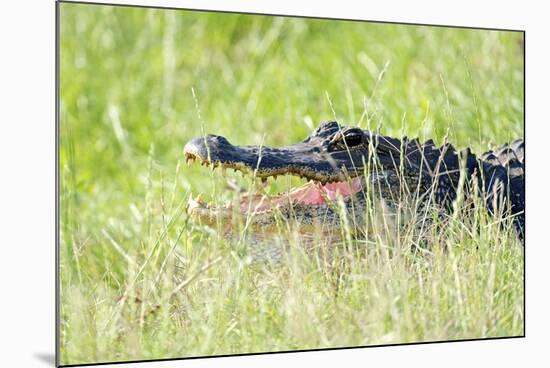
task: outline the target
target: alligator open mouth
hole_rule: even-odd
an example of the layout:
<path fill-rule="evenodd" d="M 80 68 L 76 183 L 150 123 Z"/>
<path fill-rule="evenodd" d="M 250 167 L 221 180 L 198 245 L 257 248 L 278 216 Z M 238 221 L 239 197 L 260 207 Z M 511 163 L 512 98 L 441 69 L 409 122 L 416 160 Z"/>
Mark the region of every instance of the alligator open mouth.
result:
<path fill-rule="evenodd" d="M 251 222 L 265 226 L 271 224 L 266 218 L 273 218 L 276 211 L 282 211 L 294 209 L 298 211 L 306 207 L 315 208 L 318 213 L 320 208 L 325 207 L 338 199 L 349 200 L 356 194 L 362 191 L 364 186 L 364 176 L 358 176 L 341 181 L 337 180 L 323 183 L 303 173 L 299 174 L 292 171 L 285 172 L 279 168 L 272 177 L 283 175 L 299 176 L 308 180 L 305 184 L 292 188 L 285 192 L 276 194 L 258 193 L 264 185 L 255 186 L 257 190 L 256 193 L 241 194 L 237 203 L 228 203 L 222 206 L 214 206 L 202 200 L 201 196 L 196 198 L 190 197 L 189 202 L 189 208 L 192 216 L 199 219 L 204 223 L 211 224 L 220 218 L 227 221 L 237 214 L 247 218 L 253 217 L 265 220 Z M 232 169 L 245 173 L 257 175 L 257 171 L 244 164 L 237 165 L 212 161 L 197 154 L 196 145 L 187 144 L 184 151 L 187 163 L 197 161 L 206 166 L 212 165 L 223 170 Z M 262 183 L 267 185 L 268 176 L 261 176 Z"/>

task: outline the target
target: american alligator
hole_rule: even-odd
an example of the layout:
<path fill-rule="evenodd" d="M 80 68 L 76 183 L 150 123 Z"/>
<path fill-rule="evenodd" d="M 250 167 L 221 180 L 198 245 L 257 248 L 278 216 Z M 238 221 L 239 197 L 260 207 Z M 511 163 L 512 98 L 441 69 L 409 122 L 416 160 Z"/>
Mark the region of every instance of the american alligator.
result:
<path fill-rule="evenodd" d="M 237 213 L 245 216 L 251 225 L 266 230 L 276 225 L 277 218 L 285 220 L 294 219 L 302 231 L 309 232 L 315 228 L 334 229 L 342 224 L 342 207 L 353 217 L 354 223 L 361 223 L 368 202 L 367 189 L 392 206 L 398 206 L 406 197 L 426 219 L 426 209 L 436 207 L 443 213 L 452 214 L 455 201 L 478 191 L 490 214 L 512 217 L 513 225 L 522 243 L 524 238 L 524 141 L 520 139 L 477 157 L 468 149 L 459 151 L 447 143 L 438 148 L 431 139 L 423 143 L 416 139 L 395 139 L 355 127 L 348 127 L 333 121 L 321 124 L 311 135 L 301 142 L 286 147 L 272 148 L 257 146 L 235 146 L 222 136 L 210 135 L 196 138 L 188 142 L 183 150 L 187 161 L 197 159 L 204 165 L 233 169 L 256 176 L 264 181 L 278 175 L 291 175 L 306 178 L 309 182 L 284 194 L 270 196 L 255 194 L 242 196 L 239 205 L 215 207 L 200 201 L 191 200 L 191 214 L 204 222 L 211 223 L 217 219 L 230 220 Z"/>

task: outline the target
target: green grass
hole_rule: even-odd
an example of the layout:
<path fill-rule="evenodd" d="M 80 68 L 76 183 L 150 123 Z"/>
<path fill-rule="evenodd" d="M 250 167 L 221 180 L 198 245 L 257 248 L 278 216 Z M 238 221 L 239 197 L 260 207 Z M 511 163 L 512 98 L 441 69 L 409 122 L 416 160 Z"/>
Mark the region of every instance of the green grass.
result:
<path fill-rule="evenodd" d="M 383 225 L 366 241 L 345 239 L 346 246 L 327 259 L 322 250 L 307 251 L 292 233 L 284 261 L 276 265 L 251 262 L 246 243 L 226 239 L 220 232 L 194 223 L 184 210 L 188 196 L 201 193 L 219 203 L 232 199 L 222 176 L 197 165 L 186 167 L 181 153 L 186 140 L 205 133 L 224 135 L 234 144 L 286 145 L 305 138 L 320 121 L 337 118 L 340 122 L 379 129 L 384 135 L 430 138 L 441 144 L 446 134 L 456 148 L 471 147 L 477 154 L 523 135 L 523 57 L 521 33 L 216 14 L 61 4 L 60 112 L 61 224 L 61 363 L 66 364 L 424 341 L 523 335 L 523 250 L 512 232 L 502 227 L 478 205 L 472 216 L 457 216 L 441 230 L 431 229 L 428 252 L 410 251 L 416 240 L 408 231 L 387 232 Z M 270 185 L 271 192 L 301 181 L 282 177 Z M 249 185 L 251 179 L 238 177 L 240 184 Z M 328 246 L 318 240 L 318 249 Z"/>

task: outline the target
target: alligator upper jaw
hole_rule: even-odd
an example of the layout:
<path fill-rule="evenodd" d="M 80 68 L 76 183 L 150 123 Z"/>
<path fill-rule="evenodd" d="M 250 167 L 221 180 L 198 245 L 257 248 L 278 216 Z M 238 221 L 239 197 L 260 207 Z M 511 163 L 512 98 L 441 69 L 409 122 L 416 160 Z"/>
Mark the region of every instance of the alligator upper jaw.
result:
<path fill-rule="evenodd" d="M 209 135 L 196 138 L 187 143 L 184 148 L 184 153 L 187 161 L 196 159 L 204 165 L 220 166 L 224 168 L 230 168 L 262 178 L 274 177 L 280 175 L 292 175 L 322 183 L 341 182 L 351 178 L 364 175 L 363 165 L 366 153 L 358 149 L 340 152 L 324 152 L 319 145 L 303 142 L 286 147 L 276 148 L 257 146 L 234 146 L 222 136 Z"/>

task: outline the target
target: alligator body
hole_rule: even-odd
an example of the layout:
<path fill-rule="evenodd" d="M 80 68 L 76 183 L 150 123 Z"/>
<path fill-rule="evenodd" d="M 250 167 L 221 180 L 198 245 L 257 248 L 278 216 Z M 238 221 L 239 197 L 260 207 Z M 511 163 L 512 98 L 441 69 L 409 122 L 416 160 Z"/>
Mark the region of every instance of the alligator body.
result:
<path fill-rule="evenodd" d="M 233 218 L 236 213 L 247 217 L 251 225 L 267 229 L 276 225 L 277 218 L 285 220 L 294 219 L 306 233 L 320 227 L 328 229 L 340 226 L 342 217 L 341 209 L 353 217 L 355 223 L 360 223 L 369 201 L 368 192 L 392 206 L 397 206 L 406 198 L 420 212 L 432 207 L 437 207 L 444 213 L 452 213 L 454 201 L 471 195 L 475 190 L 483 199 L 487 209 L 493 216 L 497 214 L 513 217 L 513 225 L 520 239 L 524 240 L 524 141 L 520 139 L 478 157 L 468 149 L 459 151 L 449 144 L 437 147 L 431 139 L 423 143 L 416 139 L 395 139 L 354 127 L 345 127 L 333 121 L 321 124 L 311 135 L 301 142 L 286 147 L 274 148 L 255 146 L 234 146 L 224 137 L 212 135 L 196 138 L 186 144 L 184 151 L 187 160 L 198 159 L 201 163 L 241 171 L 265 179 L 280 175 L 291 175 L 306 178 L 308 183 L 287 193 L 274 196 L 256 195 L 245 195 L 237 205 L 215 208 L 203 202 L 192 201 L 192 214 L 206 222 L 213 222 L 215 218 Z"/>

